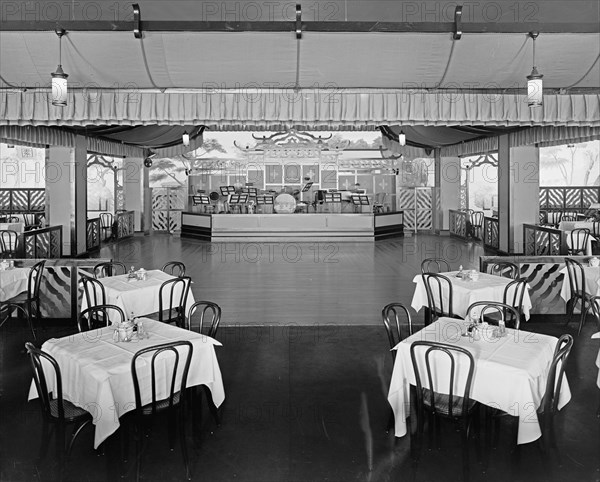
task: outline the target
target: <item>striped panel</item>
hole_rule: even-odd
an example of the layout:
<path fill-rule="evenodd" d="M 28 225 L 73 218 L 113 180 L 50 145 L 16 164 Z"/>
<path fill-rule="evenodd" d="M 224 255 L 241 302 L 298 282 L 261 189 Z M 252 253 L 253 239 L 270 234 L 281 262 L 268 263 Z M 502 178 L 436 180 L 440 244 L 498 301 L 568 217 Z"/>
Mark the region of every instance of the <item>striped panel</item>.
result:
<path fill-rule="evenodd" d="M 153 229 L 157 231 L 168 231 L 168 211 L 164 210 L 153 210 L 152 216 L 153 224 Z"/>
<path fill-rule="evenodd" d="M 165 189 L 152 189 L 152 207 L 153 211 L 156 210 L 161 210 L 168 209 L 168 198 L 167 193 Z"/>
<path fill-rule="evenodd" d="M 35 237 L 31 236 L 28 236 L 24 238 L 24 252 L 25 258 L 35 258 Z"/>
<path fill-rule="evenodd" d="M 499 227 L 498 220 L 490 218 L 484 218 L 484 245 L 495 249 L 499 249 L 499 233 L 498 235 Z"/>
<path fill-rule="evenodd" d="M 99 232 L 100 228 L 99 227 L 100 225 L 99 220 L 88 220 L 86 227 L 86 236 L 87 250 L 98 248 L 100 245 L 100 236 Z"/>
<path fill-rule="evenodd" d="M 29 190 L 29 209 L 33 211 L 36 210 L 44 210 L 45 198 L 45 190 Z"/>
<path fill-rule="evenodd" d="M 171 211 L 169 214 L 169 231 L 180 231 L 181 229 L 181 211 Z"/>
<path fill-rule="evenodd" d="M 187 196 L 183 189 L 169 189 L 169 209 L 173 210 L 182 210 L 186 208 Z"/>
<path fill-rule="evenodd" d="M 565 303 L 560 296 L 560 292 L 565 276 L 559 271 L 565 266 L 558 263 L 553 264 L 545 263 L 524 263 L 520 264 L 521 276 L 526 277 L 530 288 L 530 295 L 532 303 L 532 307 L 531 312 L 536 314 L 557 313 L 565 313 Z"/>
<path fill-rule="evenodd" d="M 600 202 L 600 187 L 591 187 L 589 188 L 583 188 L 581 193 L 582 197 L 582 207 L 587 208 L 593 203 L 597 203 Z"/>
<path fill-rule="evenodd" d="M 62 249 L 61 242 L 61 230 L 57 229 L 56 230 L 52 230 L 48 233 L 49 245 L 49 258 L 60 258 Z"/>
<path fill-rule="evenodd" d="M 548 189 L 547 206 L 549 208 L 558 208 L 563 206 L 563 194 L 562 189 L 552 189 Z"/>
<path fill-rule="evenodd" d="M 0 211 L 10 212 L 10 191 L 6 190 L 0 190 Z"/>
<path fill-rule="evenodd" d="M 548 188 L 539 187 L 539 200 L 540 208 L 547 208 L 548 206 Z"/>
<path fill-rule="evenodd" d="M 12 203 L 11 210 L 16 211 L 29 211 L 28 204 L 28 192 L 25 190 L 12 190 Z"/>
<path fill-rule="evenodd" d="M 40 289 L 40 309 L 42 317 L 53 318 L 71 318 L 71 281 L 70 276 L 71 268 L 68 266 L 51 266 L 44 269 L 44 280 L 41 284 Z"/>
<path fill-rule="evenodd" d="M 565 190 L 565 203 L 564 207 L 569 208 L 573 208 L 584 207 L 581 204 L 581 190 L 577 188 L 569 188 Z"/>
<path fill-rule="evenodd" d="M 423 211 L 416 211 L 416 226 L 418 230 L 432 230 L 432 215 L 431 210 Z"/>

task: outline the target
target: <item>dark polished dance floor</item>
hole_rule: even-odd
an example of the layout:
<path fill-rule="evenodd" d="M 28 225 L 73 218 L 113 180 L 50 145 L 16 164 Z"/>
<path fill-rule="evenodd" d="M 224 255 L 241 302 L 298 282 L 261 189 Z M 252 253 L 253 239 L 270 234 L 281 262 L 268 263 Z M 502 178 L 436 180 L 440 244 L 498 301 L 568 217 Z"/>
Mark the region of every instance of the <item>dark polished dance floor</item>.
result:
<path fill-rule="evenodd" d="M 463 477 L 459 437 L 450 429 L 442 428 L 441 448 L 423 449 L 419 465 L 413 466 L 410 455 L 410 436 L 397 439 L 386 428 L 390 411 L 386 398 L 392 364 L 387 339 L 378 317 L 383 304 L 396 300 L 410 303 L 412 279 L 423 255 L 405 255 L 412 245 L 422 243 L 420 250 L 445 249 L 454 244 L 461 257 L 451 264 L 468 265 L 470 253 L 482 254 L 480 248 L 446 238 L 424 237 L 378 243 L 373 245 L 339 244 L 336 263 L 314 262 L 314 259 L 250 264 L 241 255 L 238 263 L 201 254 L 212 245 L 165 236 L 137 237 L 126 245 L 110 248 L 116 257 L 136 266 L 159 267 L 168 259 L 183 259 L 195 283 L 193 289 L 196 299 L 213 299 L 223 305 L 223 324 L 217 336 L 224 346 L 216 349 L 227 393 L 219 428 L 205 409 L 199 431 L 188 430 L 188 446 L 191 452 L 193 480 L 226 481 L 459 481 Z M 555 419 L 561 458 L 540 452 L 535 443 L 521 446 L 519 464 L 513 456 L 514 434 L 511 424 L 503 424 L 498 447 L 491 451 L 488 468 L 477 462 L 476 449 L 483 440 L 471 440 L 471 481 L 600 481 L 600 420 L 596 416 L 600 391 L 595 385 L 598 369 L 594 363 L 600 343 L 590 338 L 596 327 L 589 322 L 576 340 L 567 371 L 573 398 Z M 43 461 L 36 460 L 41 440 L 41 415 L 37 401 L 26 402 L 31 376 L 23 345 L 29 334 L 13 320 L 2 328 L 0 343 L 0 480 L 5 481 L 56 481 L 57 472 L 52 449 Z M 110 438 L 102 455 L 92 449 L 92 430 L 85 430 L 77 442 L 67 469 L 68 481 L 135 480 L 131 461 L 119 468 L 117 437 Z M 157 426 L 143 456 L 142 481 L 184 480 L 185 474 L 178 445 L 170 453 L 163 424 Z M 535 318 L 523 329 L 555 335 L 576 332 L 576 326 Z M 74 332 L 75 325 L 46 325 L 39 333 L 39 342 Z"/>

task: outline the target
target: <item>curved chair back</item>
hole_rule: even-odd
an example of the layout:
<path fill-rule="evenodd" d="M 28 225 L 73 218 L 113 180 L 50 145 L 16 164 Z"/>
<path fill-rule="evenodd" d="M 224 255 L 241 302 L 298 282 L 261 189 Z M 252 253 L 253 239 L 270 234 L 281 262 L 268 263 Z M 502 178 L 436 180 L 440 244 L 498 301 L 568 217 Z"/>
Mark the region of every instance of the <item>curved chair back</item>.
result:
<path fill-rule="evenodd" d="M 83 332 L 108 326 L 113 322 L 119 322 L 121 323 L 125 321 L 125 315 L 121 308 L 115 305 L 107 304 L 92 306 L 81 312 L 77 320 L 79 332 Z"/>
<path fill-rule="evenodd" d="M 101 228 L 107 229 L 108 228 L 112 229 L 113 223 L 113 214 L 111 213 L 100 213 L 99 218 L 100 216 L 100 220 Z"/>
<path fill-rule="evenodd" d="M 191 281 L 191 277 L 178 277 L 163 282 L 159 290 L 159 321 L 170 323 L 175 322 L 180 327 L 185 326 L 185 308 Z"/>
<path fill-rule="evenodd" d="M 96 278 L 100 278 L 126 274 L 127 272 L 126 266 L 121 262 L 115 261 L 100 263 L 94 266 L 93 273 Z"/>
<path fill-rule="evenodd" d="M 490 324 L 497 325 L 499 320 L 504 321 L 507 328 L 512 328 L 518 330 L 520 327 L 520 312 L 514 307 L 504 303 L 489 301 L 480 301 L 471 304 L 468 308 L 465 319 L 472 319 L 471 313 L 475 308 L 482 307 L 478 312 L 477 318 L 481 321 L 485 321 Z M 499 319 L 494 316 L 497 312 L 500 316 Z M 485 317 L 486 313 L 490 313 L 492 316 Z"/>
<path fill-rule="evenodd" d="M 382 313 L 382 320 L 386 330 L 389 342 L 393 360 L 395 361 L 397 351 L 392 349 L 404 339 L 401 328 L 404 324 L 408 326 L 408 336 L 412 335 L 412 323 L 411 316 L 406 306 L 401 303 L 390 303 L 383 308 Z M 401 318 L 406 319 L 406 323 L 401 323 Z"/>
<path fill-rule="evenodd" d="M 435 273 L 446 272 L 450 271 L 450 267 L 448 262 L 444 259 L 440 258 L 427 258 L 422 261 L 421 266 L 421 273 Z"/>
<path fill-rule="evenodd" d="M 204 334 L 212 338 L 216 338 L 217 332 L 219 325 L 222 311 L 219 305 L 210 301 L 196 301 L 189 309 L 185 327 L 189 330 L 193 330 L 192 316 L 195 312 L 200 311 L 199 324 L 197 329 L 198 333 Z"/>
<path fill-rule="evenodd" d="M 527 280 L 525 277 L 521 277 L 514 280 L 507 284 L 504 290 L 503 297 L 503 303 L 515 307 L 522 315 L 523 307 L 523 302 L 525 293 L 527 289 Z"/>
<path fill-rule="evenodd" d="M 173 276 L 181 277 L 185 276 L 186 268 L 184 262 L 174 261 L 169 261 L 162 267 L 162 271 Z"/>
<path fill-rule="evenodd" d="M 471 222 L 474 227 L 480 227 L 483 225 L 484 213 L 483 211 L 474 211 L 471 215 Z"/>
<path fill-rule="evenodd" d="M 564 334 L 559 339 L 556 346 L 553 358 L 548 375 L 544 397 L 541 405 L 545 414 L 551 414 L 556 412 L 558 408 L 559 397 L 562 385 L 563 377 L 567 361 L 574 342 L 573 337 L 569 334 Z"/>
<path fill-rule="evenodd" d="M 453 418 L 467 416 L 470 402 L 470 394 L 475 364 L 473 356 L 468 350 L 458 346 L 435 342 L 425 341 L 416 341 L 411 346 L 410 353 L 416 381 L 417 408 L 420 412 L 424 407 L 436 414 Z M 457 374 L 458 367 L 467 371 L 463 388 L 456 393 L 454 392 L 456 385 L 455 378 L 464 379 Z M 457 363 L 458 357 L 465 358 L 467 364 Z M 442 370 L 447 372 L 449 376 L 440 376 Z M 442 357 L 447 357 L 447 363 L 441 363 Z M 424 378 L 429 386 L 423 387 Z M 426 379 L 422 374 L 426 373 Z M 442 383 L 443 379 L 448 383 Z"/>
<path fill-rule="evenodd" d="M 106 304 L 106 295 L 104 285 L 95 278 L 88 276 L 83 275 L 81 279 L 83 291 L 88 307 Z"/>
<path fill-rule="evenodd" d="M 572 222 L 577 221 L 577 214 L 573 212 L 564 212 L 561 217 L 561 221 L 565 221 Z"/>
<path fill-rule="evenodd" d="M 19 235 L 16 231 L 10 230 L 0 230 L 0 253 L 2 257 L 15 258 L 16 256 L 18 245 Z"/>
<path fill-rule="evenodd" d="M 28 280 L 28 298 L 37 302 L 39 302 L 39 297 L 41 282 L 43 278 L 43 274 L 46 260 L 43 260 L 33 265 L 29 273 Z"/>
<path fill-rule="evenodd" d="M 62 380 L 60 368 L 57 362 L 52 356 L 36 347 L 32 343 L 26 342 L 25 346 L 30 358 L 33 374 L 34 381 L 42 407 L 44 417 L 48 419 L 57 418 L 60 420 L 65 420 L 65 414 L 62 387 Z M 55 378 L 55 385 L 51 391 L 53 397 L 51 398 L 46 380 Z M 44 374 L 44 366 L 51 368 L 53 373 Z M 53 414 L 52 405 L 52 400 L 56 400 L 56 410 Z M 44 365 L 43 360 L 44 358 L 48 363 Z"/>
<path fill-rule="evenodd" d="M 19 223 L 23 221 L 17 216 L 8 216 L 7 221 L 5 222 L 10 223 Z"/>
<path fill-rule="evenodd" d="M 36 219 L 36 215 L 31 213 L 25 213 L 27 214 L 23 214 L 23 218 L 25 227 L 25 230 L 30 231 L 28 230 L 38 229 L 42 227 L 42 224 Z"/>
<path fill-rule="evenodd" d="M 444 316 L 453 317 L 453 292 L 451 280 L 447 277 L 438 273 L 425 272 L 421 274 L 427 294 L 429 309 L 434 317 Z"/>
<path fill-rule="evenodd" d="M 591 233 L 589 229 L 585 228 L 578 228 L 572 230 L 569 235 L 568 239 L 569 243 L 567 250 L 568 254 L 573 255 L 585 255 Z"/>
<path fill-rule="evenodd" d="M 193 345 L 188 341 L 174 341 L 141 349 L 134 354 L 131 364 L 131 371 L 133 380 L 137 415 L 152 415 L 164 409 L 170 409 L 179 404 L 186 388 L 187 379 L 193 351 Z M 146 392 L 143 396 L 140 388 L 140 378 L 150 380 L 150 387 L 151 397 Z M 137 364 L 138 359 L 147 354 L 151 354 L 149 363 Z M 161 375 L 157 378 L 157 364 L 160 368 Z M 172 362 L 165 362 L 172 357 Z"/>
<path fill-rule="evenodd" d="M 591 234 L 595 239 L 600 241 L 600 220 L 597 220 L 593 221 Z"/>
<path fill-rule="evenodd" d="M 519 266 L 511 262 L 497 262 L 492 264 L 489 270 L 489 273 L 494 275 L 513 279 L 517 279 L 520 275 L 520 271 Z"/>
<path fill-rule="evenodd" d="M 571 297 L 577 294 L 583 295 L 586 291 L 585 280 L 583 265 L 576 260 L 569 258 L 565 258 L 565 262 L 567 269 L 568 279 L 571 293 Z"/>

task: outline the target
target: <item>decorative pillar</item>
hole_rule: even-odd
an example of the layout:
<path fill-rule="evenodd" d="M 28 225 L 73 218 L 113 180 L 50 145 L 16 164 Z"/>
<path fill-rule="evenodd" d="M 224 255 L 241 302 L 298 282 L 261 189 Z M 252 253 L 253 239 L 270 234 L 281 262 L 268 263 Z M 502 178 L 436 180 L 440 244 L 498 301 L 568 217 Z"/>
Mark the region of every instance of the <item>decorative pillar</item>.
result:
<path fill-rule="evenodd" d="M 441 215 L 441 230 L 449 230 L 449 210 L 452 209 L 456 210 L 460 209 L 460 195 L 461 173 L 461 164 L 459 156 L 452 156 L 450 157 L 441 157 L 439 162 L 440 168 L 439 180 Z M 436 171 L 436 187 L 438 182 L 437 173 Z"/>
<path fill-rule="evenodd" d="M 143 200 L 143 215 L 142 219 L 141 228 L 146 236 L 152 233 L 152 191 L 149 186 L 149 168 L 145 167 L 142 168 L 142 178 Z"/>
<path fill-rule="evenodd" d="M 510 140 L 509 135 L 499 136 L 498 148 L 498 174 L 499 240 L 500 251 L 511 254 L 520 254 L 524 253 L 523 240 L 523 224 L 536 224 L 539 219 L 539 148 L 531 146 L 510 147 Z"/>
<path fill-rule="evenodd" d="M 441 158 L 440 149 L 436 148 L 434 151 L 434 186 L 432 198 L 432 229 L 433 233 L 438 234 L 443 227 L 443 218 L 442 205 L 440 197 L 441 191 Z"/>
<path fill-rule="evenodd" d="M 142 218 L 144 213 L 143 196 L 144 167 L 142 158 L 126 157 L 123 161 L 123 179 L 124 201 L 125 199 L 124 209 L 128 211 L 134 211 L 134 221 L 135 231 L 142 231 Z"/>
<path fill-rule="evenodd" d="M 87 249 L 87 142 L 85 137 L 76 135 L 74 148 L 55 146 L 50 146 L 46 158 L 46 197 L 49 225 L 63 225 L 62 237 L 63 239 L 62 256 L 76 256 L 86 253 Z"/>

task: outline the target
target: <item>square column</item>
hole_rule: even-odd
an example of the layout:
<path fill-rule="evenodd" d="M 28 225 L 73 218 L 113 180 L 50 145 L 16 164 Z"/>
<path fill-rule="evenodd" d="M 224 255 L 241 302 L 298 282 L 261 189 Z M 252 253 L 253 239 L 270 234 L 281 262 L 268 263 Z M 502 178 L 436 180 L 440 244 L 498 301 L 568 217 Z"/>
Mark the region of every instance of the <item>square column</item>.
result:
<path fill-rule="evenodd" d="M 439 166 L 437 164 L 437 155 L 436 158 L 436 189 L 439 181 L 441 221 L 441 230 L 449 230 L 449 209 L 457 210 L 460 208 L 461 165 L 459 156 L 445 157 L 440 157 Z"/>
<path fill-rule="evenodd" d="M 125 203 L 124 208 L 129 211 L 134 211 L 134 226 L 135 231 L 142 231 L 143 201 L 143 158 L 138 158 L 128 157 L 123 160 L 123 186 Z"/>
<path fill-rule="evenodd" d="M 499 243 L 500 251 L 511 254 L 520 254 L 524 253 L 523 238 L 523 224 L 537 224 L 539 220 L 539 148 L 531 146 L 510 147 L 509 135 L 499 136 L 498 151 L 498 173 Z"/>
<path fill-rule="evenodd" d="M 46 158 L 46 197 L 48 221 L 49 225 L 62 225 L 63 229 L 62 235 L 63 241 L 62 256 L 76 256 L 86 253 L 87 248 L 87 142 L 85 137 L 76 135 L 74 148 L 55 146 L 49 146 Z"/>

